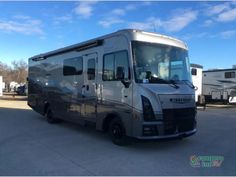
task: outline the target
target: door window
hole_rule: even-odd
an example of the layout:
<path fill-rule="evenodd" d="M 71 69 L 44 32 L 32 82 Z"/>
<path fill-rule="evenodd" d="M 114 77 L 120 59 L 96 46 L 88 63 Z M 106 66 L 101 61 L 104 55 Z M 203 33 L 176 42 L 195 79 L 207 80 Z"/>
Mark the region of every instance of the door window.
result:
<path fill-rule="evenodd" d="M 87 73 L 88 80 L 94 80 L 95 78 L 95 59 L 89 59 L 87 65 L 88 66 Z"/>

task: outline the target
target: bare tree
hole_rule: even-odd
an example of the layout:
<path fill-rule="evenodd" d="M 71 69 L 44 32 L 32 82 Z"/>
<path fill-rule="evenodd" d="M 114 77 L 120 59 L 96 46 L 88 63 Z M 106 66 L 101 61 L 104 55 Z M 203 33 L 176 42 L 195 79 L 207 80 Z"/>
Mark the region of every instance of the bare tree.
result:
<path fill-rule="evenodd" d="M 24 60 L 20 60 L 18 61 L 13 61 L 12 64 L 13 68 L 11 74 L 15 79 L 14 80 L 19 83 L 24 83 L 26 82 L 27 74 L 28 74 L 27 71 L 27 64 Z"/>
<path fill-rule="evenodd" d="M 3 81 L 7 84 L 8 84 L 12 81 L 14 81 L 18 83 L 24 83 L 26 82 L 27 74 L 28 74 L 27 67 L 27 63 L 23 60 L 15 61 L 17 60 L 13 61 L 11 66 L 8 65 L 4 63 L 0 62 L 0 75 L 3 76 Z"/>
<path fill-rule="evenodd" d="M 0 63 L 0 75 L 3 76 L 3 81 L 7 83 L 10 83 L 8 82 L 12 81 L 13 78 L 12 77 L 10 74 L 11 70 L 10 66 L 8 66 L 8 65 L 1 62 Z"/>

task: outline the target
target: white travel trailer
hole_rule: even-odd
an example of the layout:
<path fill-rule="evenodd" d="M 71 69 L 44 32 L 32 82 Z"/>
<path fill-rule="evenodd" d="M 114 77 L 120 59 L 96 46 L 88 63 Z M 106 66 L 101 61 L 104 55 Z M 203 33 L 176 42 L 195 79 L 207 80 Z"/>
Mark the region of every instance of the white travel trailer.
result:
<path fill-rule="evenodd" d="M 226 103 L 236 103 L 236 68 L 231 68 L 233 69 L 215 69 L 211 70 L 203 71 L 203 93 L 207 102 L 211 102 L 220 101 Z"/>
<path fill-rule="evenodd" d="M 115 144 L 124 144 L 128 137 L 134 137 L 140 139 L 155 139 L 185 137 L 192 135 L 196 132 L 196 110 L 194 92 L 194 88 L 192 84 L 188 55 L 188 50 L 186 44 L 179 40 L 167 36 L 136 30 L 122 30 L 91 40 L 46 53 L 35 56 L 29 59 L 28 92 L 28 105 L 41 114 L 45 115 L 50 123 L 56 122 L 60 119 L 69 120 L 83 124 L 92 123 L 95 125 L 97 130 L 108 131 L 112 139 Z"/>
<path fill-rule="evenodd" d="M 0 76 L 0 96 L 3 96 L 3 83 L 2 76 Z"/>
<path fill-rule="evenodd" d="M 197 104 L 203 104 L 202 97 L 202 78 L 203 66 L 196 64 L 192 64 L 190 65 L 191 71 L 193 84 L 195 87 L 195 100 Z"/>

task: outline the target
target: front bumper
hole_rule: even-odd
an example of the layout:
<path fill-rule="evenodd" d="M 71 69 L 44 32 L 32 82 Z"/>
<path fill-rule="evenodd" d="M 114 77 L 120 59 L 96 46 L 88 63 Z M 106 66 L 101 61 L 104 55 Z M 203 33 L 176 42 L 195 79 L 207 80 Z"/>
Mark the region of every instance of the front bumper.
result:
<path fill-rule="evenodd" d="M 192 135 L 196 133 L 197 131 L 196 127 L 195 129 L 190 131 L 177 133 L 176 134 L 168 135 L 151 136 L 140 136 L 136 137 L 137 139 L 148 140 L 154 140 L 163 139 L 167 139 L 182 138 L 187 137 Z"/>
<path fill-rule="evenodd" d="M 140 118 L 135 120 L 137 121 L 133 121 L 133 137 L 137 138 L 138 139 L 167 139 L 190 136 L 196 133 L 197 129 L 196 112 L 195 108 L 186 108 L 182 109 L 173 109 L 163 110 L 163 114 L 158 115 L 157 117 L 162 118 L 156 121 L 143 121 L 142 114 L 140 113 L 135 116 Z"/>

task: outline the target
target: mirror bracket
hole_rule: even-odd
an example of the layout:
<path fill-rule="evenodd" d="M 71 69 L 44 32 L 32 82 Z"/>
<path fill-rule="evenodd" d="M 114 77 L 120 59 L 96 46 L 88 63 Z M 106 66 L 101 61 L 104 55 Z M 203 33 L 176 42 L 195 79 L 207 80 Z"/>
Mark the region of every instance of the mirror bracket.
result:
<path fill-rule="evenodd" d="M 131 81 L 129 80 L 122 79 L 121 81 L 125 87 L 125 88 L 129 88 L 129 87 L 131 83 Z"/>

